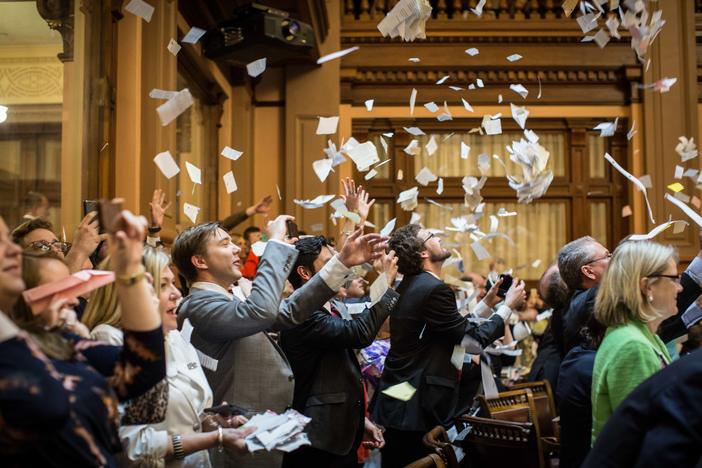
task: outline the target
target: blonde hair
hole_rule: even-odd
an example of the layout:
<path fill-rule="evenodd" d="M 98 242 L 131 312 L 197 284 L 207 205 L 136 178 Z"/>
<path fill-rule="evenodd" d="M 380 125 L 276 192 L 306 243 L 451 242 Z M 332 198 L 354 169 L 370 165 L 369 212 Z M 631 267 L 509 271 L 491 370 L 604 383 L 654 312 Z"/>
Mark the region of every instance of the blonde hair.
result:
<path fill-rule="evenodd" d="M 157 297 L 160 296 L 161 280 L 163 270 L 170 265 L 170 257 L 160 248 L 156 248 L 149 246 L 144 247 L 143 263 L 144 263 L 146 272 L 150 273 L 153 278 L 153 287 L 156 293 Z"/>
<path fill-rule="evenodd" d="M 595 318 L 606 327 L 611 327 L 624 324 L 635 320 L 646 323 L 662 317 L 651 305 L 641 290 L 640 283 L 641 278 L 649 277 L 649 281 L 654 282 L 661 279 L 652 276 L 662 274 L 665 270 L 669 260 L 678 261 L 676 250 L 671 246 L 649 241 L 625 241 L 615 250 L 601 281 L 595 302 Z"/>
<path fill-rule="evenodd" d="M 111 283 L 96 290 L 90 294 L 87 306 L 81 321 L 92 331 L 97 326 L 101 324 L 107 324 L 121 329 L 121 310 L 117 296 L 115 283 Z M 101 270 L 111 270 L 111 262 L 110 257 L 106 257 L 97 267 Z"/>

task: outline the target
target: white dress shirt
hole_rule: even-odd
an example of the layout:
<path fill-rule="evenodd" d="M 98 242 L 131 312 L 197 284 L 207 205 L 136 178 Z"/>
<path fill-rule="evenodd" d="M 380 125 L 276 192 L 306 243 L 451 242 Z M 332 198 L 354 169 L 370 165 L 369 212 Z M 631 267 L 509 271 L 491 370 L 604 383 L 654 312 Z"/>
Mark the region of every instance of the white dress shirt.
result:
<path fill-rule="evenodd" d="M 170 460 L 166 464 L 165 457 L 171 436 L 189 434 L 201 431 L 201 419 L 204 415 L 204 409 L 212 406 L 213 400 L 212 392 L 201 367 L 195 348 L 183 338 L 178 330 L 168 332 L 166 339 L 166 370 L 169 387 L 168 405 L 165 420 L 158 424 L 122 426 L 119 431 L 126 458 L 124 466 L 173 467 L 203 467 L 207 468 L 211 466 L 208 451 L 204 450 L 187 455 L 183 460 Z"/>

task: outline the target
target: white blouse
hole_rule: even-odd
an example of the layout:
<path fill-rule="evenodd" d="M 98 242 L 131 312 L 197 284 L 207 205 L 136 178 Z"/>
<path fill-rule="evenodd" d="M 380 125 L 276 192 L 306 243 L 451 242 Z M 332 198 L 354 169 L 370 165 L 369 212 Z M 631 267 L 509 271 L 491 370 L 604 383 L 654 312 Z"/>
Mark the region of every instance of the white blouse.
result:
<path fill-rule="evenodd" d="M 201 418 L 205 409 L 212 406 L 213 398 L 212 391 L 202 370 L 195 348 L 182 337 L 178 330 L 170 331 L 166 338 L 166 370 L 169 387 L 169 396 L 165 420 L 158 424 L 122 426 L 119 431 L 126 457 L 122 457 L 124 466 L 173 467 L 211 467 L 207 449 L 187 455 L 183 460 L 171 460 L 165 463 L 165 457 L 171 436 L 189 434 L 201 431 Z"/>
<path fill-rule="evenodd" d="M 122 346 L 124 342 L 123 331 L 113 326 L 104 323 L 98 325 L 91 330 L 90 334 L 90 338 L 97 341 L 101 341 L 114 346 Z"/>

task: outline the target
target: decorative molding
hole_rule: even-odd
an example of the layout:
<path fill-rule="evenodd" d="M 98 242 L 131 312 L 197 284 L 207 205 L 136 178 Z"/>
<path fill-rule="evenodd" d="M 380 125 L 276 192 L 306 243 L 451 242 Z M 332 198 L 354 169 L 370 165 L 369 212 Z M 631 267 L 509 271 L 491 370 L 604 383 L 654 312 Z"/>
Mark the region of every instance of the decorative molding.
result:
<path fill-rule="evenodd" d="M 423 44 L 428 43 L 430 44 L 473 43 L 511 44 L 522 43 L 537 44 L 577 44 L 581 43 L 582 36 L 562 35 L 512 35 L 508 36 L 462 35 L 432 35 L 422 40 Z M 382 37 L 376 30 L 375 32 L 369 31 L 372 35 L 353 35 L 345 34 L 348 32 L 342 30 L 341 44 L 403 44 L 399 37 L 394 39 Z"/>
<path fill-rule="evenodd" d="M 61 35 L 63 42 L 63 52 L 58 54 L 58 57 L 61 62 L 69 62 L 73 61 L 74 38 L 74 0 L 36 0 L 37 10 L 40 15 L 47 23 L 51 29 L 58 31 Z"/>
<path fill-rule="evenodd" d="M 0 58 L 0 101 L 4 104 L 22 104 L 61 103 L 63 99 L 63 65 L 53 57 L 30 57 L 18 58 Z"/>

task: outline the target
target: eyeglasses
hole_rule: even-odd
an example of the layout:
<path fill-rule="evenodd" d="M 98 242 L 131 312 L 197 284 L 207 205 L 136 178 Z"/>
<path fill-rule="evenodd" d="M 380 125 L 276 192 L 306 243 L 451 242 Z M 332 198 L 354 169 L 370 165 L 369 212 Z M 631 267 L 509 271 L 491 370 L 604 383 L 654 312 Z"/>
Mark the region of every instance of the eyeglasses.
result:
<path fill-rule="evenodd" d="M 674 282 L 679 284 L 681 280 L 681 276 L 680 274 L 674 275 L 656 274 L 658 275 L 649 275 L 648 278 L 667 278 Z"/>
<path fill-rule="evenodd" d="M 422 248 L 426 242 L 432 238 L 436 236 L 435 235 L 434 233 L 430 233 L 428 237 L 421 243 Z"/>
<path fill-rule="evenodd" d="M 584 264 L 583 266 L 592 264 L 602 260 L 609 259 L 613 256 L 612 255 L 610 252 L 605 252 L 607 253 L 603 256 L 592 260 Z"/>
<path fill-rule="evenodd" d="M 40 241 L 31 242 L 30 246 L 31 248 L 43 251 L 48 251 L 55 248 L 65 254 L 70 250 L 71 244 L 69 243 L 58 241 L 58 240 L 50 242 L 42 240 Z"/>

